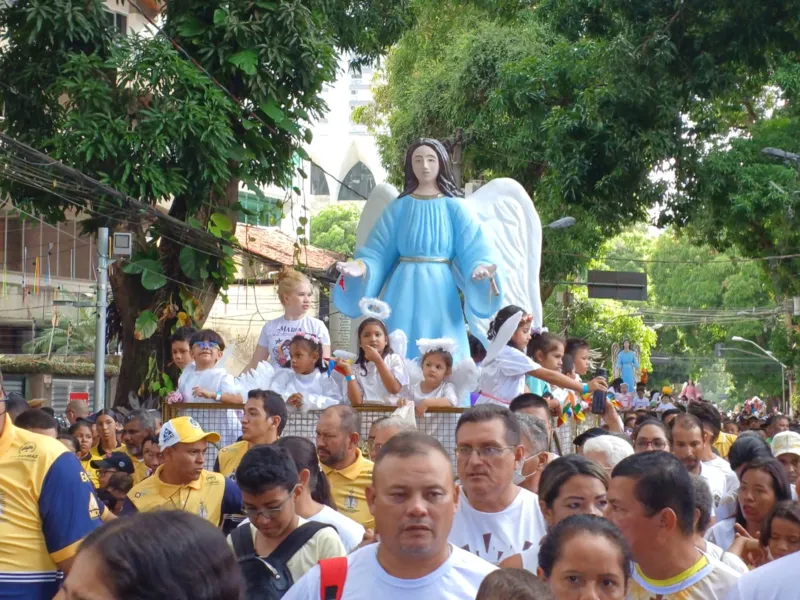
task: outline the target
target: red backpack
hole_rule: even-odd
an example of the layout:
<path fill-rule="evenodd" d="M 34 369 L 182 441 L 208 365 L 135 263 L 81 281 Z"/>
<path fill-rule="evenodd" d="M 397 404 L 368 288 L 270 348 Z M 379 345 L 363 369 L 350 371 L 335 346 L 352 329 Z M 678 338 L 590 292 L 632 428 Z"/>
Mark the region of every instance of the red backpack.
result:
<path fill-rule="evenodd" d="M 320 571 L 320 600 L 341 600 L 343 590 L 347 575 L 348 565 L 348 561 L 347 557 L 338 557 L 336 558 L 326 559 L 319 561 Z"/>

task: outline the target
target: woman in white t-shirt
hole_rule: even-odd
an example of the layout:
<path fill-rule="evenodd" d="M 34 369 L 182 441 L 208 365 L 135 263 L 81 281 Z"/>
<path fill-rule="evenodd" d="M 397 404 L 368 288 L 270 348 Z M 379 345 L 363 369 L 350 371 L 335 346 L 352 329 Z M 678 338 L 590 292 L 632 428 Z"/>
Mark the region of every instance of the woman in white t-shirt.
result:
<path fill-rule="evenodd" d="M 298 471 L 301 491 L 295 502 L 295 509 L 298 515 L 310 521 L 316 521 L 333 525 L 337 530 L 347 552 L 353 552 L 362 541 L 365 531 L 363 526 L 335 510 L 329 483 L 325 475 L 320 468 L 316 448 L 309 439 L 293 436 L 279 438 L 276 444 L 287 451 L 294 461 Z"/>
<path fill-rule="evenodd" d="M 278 274 L 278 295 L 285 312 L 283 316 L 265 323 L 259 337 L 258 344 L 248 365 L 244 368 L 243 373 L 256 368 L 261 361 L 270 361 L 275 367 L 283 367 L 289 360 L 289 346 L 293 338 L 299 333 L 311 334 L 322 341 L 324 358 L 330 357 L 330 336 L 327 328 L 322 321 L 307 314 L 312 302 L 312 289 L 310 280 L 303 274 L 291 268 L 285 268 Z"/>
<path fill-rule="evenodd" d="M 538 495 L 540 507 L 547 525 L 548 530 L 567 517 L 577 514 L 590 514 L 602 517 L 608 503 L 607 496 L 609 480 L 605 470 L 597 464 L 580 455 L 573 454 L 558 458 L 546 466 L 540 478 Z M 523 568 L 537 574 L 539 546 L 534 545 L 529 548 L 502 561 L 499 566 L 503 568 Z"/>

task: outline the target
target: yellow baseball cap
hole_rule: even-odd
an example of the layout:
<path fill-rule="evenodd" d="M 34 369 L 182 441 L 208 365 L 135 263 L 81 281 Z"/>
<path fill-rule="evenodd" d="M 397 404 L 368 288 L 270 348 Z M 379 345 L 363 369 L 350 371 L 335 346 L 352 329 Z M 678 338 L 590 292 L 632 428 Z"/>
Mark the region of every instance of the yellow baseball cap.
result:
<path fill-rule="evenodd" d="M 175 418 L 170 420 L 162 426 L 159 436 L 159 446 L 162 451 L 167 448 L 175 445 L 179 443 L 194 443 L 203 440 L 214 443 L 218 443 L 221 439 L 219 434 L 215 432 L 204 432 L 201 426 L 195 419 L 190 416 L 184 416 Z"/>
<path fill-rule="evenodd" d="M 662 389 L 662 394 L 665 395 L 671 395 L 673 391 L 672 387 L 668 386 L 664 386 Z"/>
<path fill-rule="evenodd" d="M 778 458 L 781 454 L 792 453 L 800 456 L 800 434 L 792 431 L 784 431 L 776 434 L 772 440 L 772 451 L 774 456 Z"/>

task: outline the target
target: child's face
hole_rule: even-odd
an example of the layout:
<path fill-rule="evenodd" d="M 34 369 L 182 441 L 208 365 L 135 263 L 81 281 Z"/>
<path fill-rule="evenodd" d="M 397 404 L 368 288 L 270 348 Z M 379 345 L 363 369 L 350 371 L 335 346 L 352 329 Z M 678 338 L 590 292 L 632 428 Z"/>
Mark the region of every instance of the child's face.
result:
<path fill-rule="evenodd" d="M 191 354 L 198 369 L 202 370 L 214 367 L 221 357 L 222 353 L 218 344 L 214 342 L 200 341 L 192 345 Z"/>
<path fill-rule="evenodd" d="M 558 344 L 548 352 L 546 354 L 540 351 L 537 351 L 534 360 L 544 368 L 551 370 L 560 372 L 563 363 L 564 349 L 563 345 Z"/>
<path fill-rule="evenodd" d="M 581 347 L 576 350 L 573 357 L 574 365 L 574 369 L 577 374 L 582 376 L 586 374 L 589 368 L 589 349 L 585 347 Z"/>
<path fill-rule="evenodd" d="M 382 354 L 387 344 L 386 336 L 382 327 L 376 323 L 370 323 L 362 330 L 359 341 L 360 347 L 364 348 L 368 346 L 374 348 L 380 354 Z"/>
<path fill-rule="evenodd" d="M 443 357 L 439 354 L 431 354 L 426 356 L 423 362 L 422 368 L 424 380 L 428 383 L 440 384 L 450 372 Z"/>
<path fill-rule="evenodd" d="M 154 470 L 163 463 L 163 456 L 157 444 L 155 444 L 147 440 L 144 445 L 143 456 L 146 466 L 150 469 Z"/>
<path fill-rule="evenodd" d="M 295 315 L 299 315 L 303 314 L 309 310 L 311 306 L 312 296 L 311 286 L 306 283 L 301 283 L 293 290 L 283 295 L 281 300 L 287 313 Z"/>
<path fill-rule="evenodd" d="M 293 343 L 290 348 L 291 367 L 296 374 L 309 374 L 313 371 L 320 356 L 318 352 L 310 350 L 307 344 L 301 343 Z"/>
<path fill-rule="evenodd" d="M 521 351 L 525 350 L 531 338 L 531 332 L 530 334 L 531 325 L 530 321 L 524 321 L 519 325 L 511 339 L 512 345 Z"/>
<path fill-rule="evenodd" d="M 172 343 L 171 350 L 172 359 L 175 365 L 182 371 L 192 362 L 192 352 L 188 341 L 177 341 Z"/>

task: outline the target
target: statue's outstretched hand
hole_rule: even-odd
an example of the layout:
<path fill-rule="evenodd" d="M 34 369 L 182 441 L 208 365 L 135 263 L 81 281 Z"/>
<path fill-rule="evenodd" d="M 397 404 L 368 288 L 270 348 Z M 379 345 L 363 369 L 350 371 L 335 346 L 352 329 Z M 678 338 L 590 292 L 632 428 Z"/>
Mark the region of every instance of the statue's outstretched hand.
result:
<path fill-rule="evenodd" d="M 366 272 L 364 264 L 360 261 L 349 261 L 345 262 L 338 262 L 336 265 L 337 270 L 342 274 L 349 277 L 362 277 Z"/>
<path fill-rule="evenodd" d="M 478 281 L 486 279 L 492 276 L 496 273 L 497 269 L 497 265 L 491 264 L 493 265 L 482 266 L 478 266 L 474 271 L 471 278 L 475 281 Z"/>

